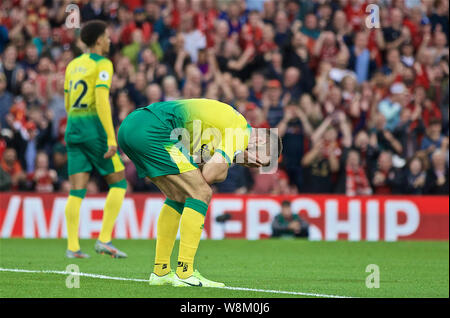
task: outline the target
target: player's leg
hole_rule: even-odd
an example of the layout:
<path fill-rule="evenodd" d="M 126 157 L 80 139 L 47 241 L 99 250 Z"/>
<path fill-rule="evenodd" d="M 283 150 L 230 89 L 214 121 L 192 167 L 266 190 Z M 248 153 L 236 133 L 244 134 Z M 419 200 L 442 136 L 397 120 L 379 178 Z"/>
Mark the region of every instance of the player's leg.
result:
<path fill-rule="evenodd" d="M 81 172 L 69 176 L 69 180 L 71 185 L 71 188 L 65 209 L 65 213 L 67 230 L 67 249 L 66 256 L 70 258 L 87 258 L 89 255 L 82 253 L 80 248 L 78 235 L 79 229 L 79 219 L 81 203 L 86 193 L 86 186 L 89 179 L 89 173 Z"/>
<path fill-rule="evenodd" d="M 180 220 L 184 207 L 184 202 L 175 201 L 167 197 L 160 211 L 157 224 L 157 229 L 156 248 L 154 268 L 153 273 L 161 277 L 171 272 L 170 260 L 174 244 L 178 231 Z"/>
<path fill-rule="evenodd" d="M 112 243 L 112 233 L 116 219 L 119 213 L 126 193 L 127 185 L 123 169 L 122 171 L 110 174 L 105 177 L 110 189 L 109 190 L 106 198 L 102 221 L 102 227 L 97 241 L 95 245 L 95 249 L 97 253 L 110 255 L 115 258 L 126 258 L 127 254 L 115 247 Z"/>
<path fill-rule="evenodd" d="M 201 276 L 196 270 L 194 273 L 194 258 L 199 245 L 205 217 L 212 194 L 212 190 L 203 177 L 199 169 L 197 169 L 177 175 L 170 175 L 152 178 L 152 180 L 168 198 L 179 200 L 185 200 L 184 208 L 180 220 L 180 242 L 177 271 L 173 284 L 177 286 L 213 286 L 217 287 L 224 286 L 224 284 L 210 281 Z"/>
<path fill-rule="evenodd" d="M 184 205 L 183 199 L 178 197 L 172 197 L 178 200 L 176 200 L 166 197 L 166 198 L 159 214 L 157 225 L 156 246 L 154 266 L 154 270 L 150 276 L 149 283 L 151 285 L 164 285 L 168 284 L 171 285 L 173 280 L 173 272 L 170 265 L 170 260 L 176 238 L 178 231 L 181 215 L 183 211 Z"/>
<path fill-rule="evenodd" d="M 154 273 L 158 276 L 163 276 L 170 273 L 170 259 L 178 230 L 185 203 L 186 193 L 179 190 L 183 187 L 174 179 L 173 175 L 153 177 L 152 180 L 166 196 L 166 199 L 160 212 L 157 225 L 156 251 L 155 258 Z M 191 172 L 185 172 L 189 176 Z"/>
<path fill-rule="evenodd" d="M 127 183 L 125 179 L 125 175 L 123 170 L 105 176 L 105 179 L 108 184 L 109 188 L 108 194 L 106 198 L 102 222 L 102 227 L 98 238 L 100 242 L 105 243 L 110 242 L 115 221 L 118 215 L 124 199 L 127 187 Z"/>
<path fill-rule="evenodd" d="M 102 227 L 97 241 L 95 245 L 95 249 L 97 253 L 110 255 L 115 258 L 124 258 L 128 256 L 113 245 L 111 241 L 114 225 L 121 208 L 126 193 L 127 185 L 124 169 L 125 169 L 118 152 L 108 159 L 104 158 L 104 153 L 107 151 L 108 147 L 105 139 L 99 138 L 86 145 L 85 152 L 92 164 L 96 169 L 105 179 L 109 186 L 109 190 L 105 202 L 102 221 Z"/>
<path fill-rule="evenodd" d="M 83 151 L 80 144 L 73 144 L 67 143 L 68 163 L 69 183 L 70 181 L 71 188 L 66 205 L 65 210 L 67 233 L 67 247 L 66 256 L 70 258 L 84 258 L 89 257 L 89 255 L 82 253 L 80 248 L 78 235 L 79 229 L 79 219 L 81 203 L 86 193 L 86 188 L 89 178 L 89 173 L 92 169 L 92 167 Z"/>

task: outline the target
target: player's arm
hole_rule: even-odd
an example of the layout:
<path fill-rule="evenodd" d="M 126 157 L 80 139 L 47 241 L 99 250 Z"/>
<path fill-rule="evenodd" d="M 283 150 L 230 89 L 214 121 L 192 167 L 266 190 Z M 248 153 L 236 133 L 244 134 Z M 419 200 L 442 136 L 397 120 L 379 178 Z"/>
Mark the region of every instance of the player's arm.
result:
<path fill-rule="evenodd" d="M 211 184 L 221 182 L 225 180 L 227 176 L 228 170 L 231 163 L 227 161 L 227 160 L 224 156 L 220 151 L 216 151 L 212 157 L 203 165 L 202 170 L 202 174 L 207 183 L 211 185 Z"/>
<path fill-rule="evenodd" d="M 65 91 L 64 94 L 64 100 L 66 112 L 68 113 L 70 108 L 69 99 L 69 93 Z"/>
<path fill-rule="evenodd" d="M 108 60 L 103 61 L 99 63 L 95 89 L 95 98 L 98 116 L 103 127 L 105 131 L 107 138 L 108 151 L 104 155 L 105 158 L 110 158 L 116 153 L 117 149 L 117 145 L 114 127 L 113 126 L 110 102 L 109 101 L 109 92 L 113 71 L 112 63 Z"/>
<path fill-rule="evenodd" d="M 235 152 L 233 157 L 235 163 L 242 166 L 250 168 L 257 168 L 271 165 L 270 164 L 271 157 L 266 154 L 270 152 L 270 143 L 268 143 L 266 139 L 258 138 L 255 130 L 253 128 L 250 137 L 249 135 L 248 143 L 244 144 L 247 147 L 239 149 Z"/>
<path fill-rule="evenodd" d="M 99 118 L 106 133 L 107 137 L 107 142 L 108 146 L 117 146 L 116 138 L 112 120 L 111 108 L 109 100 L 109 89 L 102 87 L 96 87 L 95 90 L 95 94 L 97 106 L 97 110 Z"/>

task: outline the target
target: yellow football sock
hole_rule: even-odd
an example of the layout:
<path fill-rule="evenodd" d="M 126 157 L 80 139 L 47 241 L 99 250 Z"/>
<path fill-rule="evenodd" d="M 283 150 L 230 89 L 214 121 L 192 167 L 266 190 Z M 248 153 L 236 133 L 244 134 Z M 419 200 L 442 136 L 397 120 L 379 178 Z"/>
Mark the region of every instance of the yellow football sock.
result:
<path fill-rule="evenodd" d="M 125 179 L 124 179 L 116 183 L 110 185 L 110 189 L 106 199 L 102 221 L 102 227 L 98 238 L 100 242 L 105 243 L 110 242 L 111 240 L 112 233 L 116 219 L 119 213 L 125 196 L 127 184 Z"/>
<path fill-rule="evenodd" d="M 180 245 L 179 250 L 178 263 L 176 272 L 177 276 L 183 279 L 192 276 L 194 259 L 200 240 L 204 224 L 204 221 L 208 206 L 205 202 L 192 198 L 188 198 L 185 203 L 184 209 L 181 217 L 180 228 Z"/>
<path fill-rule="evenodd" d="M 154 273 L 159 276 L 163 276 L 170 272 L 170 260 L 179 225 L 182 212 L 184 207 L 184 203 L 178 202 L 168 199 L 166 199 L 159 215 L 157 227 L 156 253 L 155 258 Z"/>
<path fill-rule="evenodd" d="M 72 251 L 76 251 L 80 250 L 78 235 L 79 227 L 79 217 L 81 204 L 84 197 L 86 193 L 86 189 L 81 189 L 79 190 L 70 190 L 69 196 L 66 204 L 65 211 L 66 222 L 67 232 L 67 240 L 68 244 L 67 246 L 68 250 Z"/>

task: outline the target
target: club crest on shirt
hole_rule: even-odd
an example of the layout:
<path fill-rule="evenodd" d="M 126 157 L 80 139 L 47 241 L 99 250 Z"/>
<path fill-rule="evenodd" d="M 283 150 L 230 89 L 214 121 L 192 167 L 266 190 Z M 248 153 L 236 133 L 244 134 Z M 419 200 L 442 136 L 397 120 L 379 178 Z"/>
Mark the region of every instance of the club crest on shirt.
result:
<path fill-rule="evenodd" d="M 101 71 L 99 74 L 99 76 L 100 80 L 105 81 L 109 79 L 109 75 L 108 72 L 104 71 Z"/>

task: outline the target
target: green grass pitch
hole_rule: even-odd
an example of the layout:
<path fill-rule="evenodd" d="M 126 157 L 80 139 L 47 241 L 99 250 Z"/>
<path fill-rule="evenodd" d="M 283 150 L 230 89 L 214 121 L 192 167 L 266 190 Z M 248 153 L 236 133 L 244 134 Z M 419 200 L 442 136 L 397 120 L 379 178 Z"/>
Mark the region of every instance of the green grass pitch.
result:
<path fill-rule="evenodd" d="M 146 282 L 113 280 L 87 277 L 80 277 L 80 288 L 66 288 L 66 275 L 43 273 L 31 273 L 0 271 L 0 297 L 112 297 L 191 298 L 216 297 L 220 298 L 309 297 L 305 295 L 260 292 L 255 290 L 284 291 L 355 297 L 449 297 L 449 242 L 349 242 L 345 241 L 329 242 L 314 242 L 303 240 L 261 240 L 257 241 L 235 240 L 204 240 L 200 244 L 196 259 L 196 266 L 205 277 L 213 280 L 225 282 L 227 286 L 254 289 L 250 291 L 212 288 L 179 288 L 168 286 L 149 286 Z M 115 259 L 94 253 L 94 240 L 81 240 L 82 250 L 92 255 L 90 259 L 72 260 L 65 258 L 65 239 L 1 239 L 0 244 L 0 265 L 2 269 L 48 270 L 65 271 L 68 264 L 77 264 L 81 272 L 86 273 L 137 279 L 148 279 L 153 264 L 155 240 L 115 240 L 114 244 L 129 254 L 128 259 Z M 367 288 L 365 282 L 369 273 L 365 271 L 368 264 L 379 265 L 380 279 L 380 288 Z M 178 240 L 173 255 L 178 252 Z"/>

